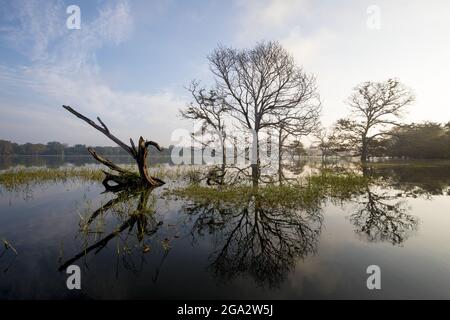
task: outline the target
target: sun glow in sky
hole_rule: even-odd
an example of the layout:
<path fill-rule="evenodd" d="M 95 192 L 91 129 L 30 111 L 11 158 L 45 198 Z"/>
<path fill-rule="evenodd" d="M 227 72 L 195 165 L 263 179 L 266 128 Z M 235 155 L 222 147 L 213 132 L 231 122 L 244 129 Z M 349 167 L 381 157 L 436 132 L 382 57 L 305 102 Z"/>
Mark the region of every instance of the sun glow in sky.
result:
<path fill-rule="evenodd" d="M 169 145 L 171 133 L 178 128 L 190 128 L 191 124 L 178 118 L 178 109 L 185 106 L 190 100 L 186 87 L 192 79 L 201 79 L 205 85 L 211 82 L 206 56 L 219 44 L 242 48 L 252 46 L 260 40 L 278 40 L 293 54 L 297 62 L 308 72 L 316 75 L 323 106 L 322 122 L 328 126 L 348 112 L 345 101 L 354 86 L 366 80 L 380 81 L 394 76 L 415 91 L 416 101 L 403 121 L 429 121 L 446 122 L 450 121 L 450 107 L 446 95 L 450 81 L 450 0 L 321 1 L 291 0 L 178 1 L 174 0 L 132 1 L 0 1 L 0 138 L 21 143 L 59 141 L 71 144 L 110 145 L 109 141 L 61 108 L 62 104 L 70 105 L 92 118 L 100 116 L 117 136 L 125 140 L 142 136 Z M 81 30 L 71 30 L 66 27 L 66 7 L 77 4 L 81 11 Z M 367 20 L 373 18 L 373 11 L 367 8 L 377 9 L 378 28 L 373 28 Z"/>

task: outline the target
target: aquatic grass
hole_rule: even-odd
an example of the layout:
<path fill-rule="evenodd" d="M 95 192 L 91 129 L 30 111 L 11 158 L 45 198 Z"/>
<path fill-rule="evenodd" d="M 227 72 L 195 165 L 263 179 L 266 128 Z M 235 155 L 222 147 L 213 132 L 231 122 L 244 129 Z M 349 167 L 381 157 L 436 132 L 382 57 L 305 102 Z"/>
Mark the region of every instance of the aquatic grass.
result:
<path fill-rule="evenodd" d="M 0 173 L 0 186 L 2 186 L 9 191 L 13 191 L 22 188 L 26 188 L 38 184 L 53 182 L 61 182 L 78 180 L 79 181 L 102 181 L 104 174 L 100 169 L 84 168 L 63 168 L 59 169 L 39 168 L 34 169 L 25 169 L 13 170 Z"/>
<path fill-rule="evenodd" d="M 101 182 L 105 176 L 104 172 L 99 168 L 91 168 L 84 167 L 80 168 L 38 168 L 26 169 L 22 168 L 8 171 L 0 172 L 0 184 L 5 190 L 10 191 L 27 190 L 34 186 L 46 183 L 52 183 L 72 181 L 93 182 Z M 156 166 L 149 169 L 150 174 L 162 179 L 169 179 L 173 180 L 186 179 L 190 181 L 200 176 L 203 171 L 202 168 L 194 166 Z M 123 166 L 128 170 L 136 170 L 137 166 Z"/>
<path fill-rule="evenodd" d="M 334 174 L 325 172 L 317 175 L 312 175 L 293 183 L 279 185 L 277 184 L 267 184 L 256 187 L 248 185 L 234 185 L 213 187 L 197 184 L 190 184 L 186 186 L 166 191 L 163 195 L 177 199 L 191 200 L 196 203 L 204 204 L 211 203 L 222 203 L 237 204 L 247 202 L 250 197 L 257 197 L 264 206 L 268 207 L 281 205 L 285 207 L 295 207 L 302 206 L 306 207 L 316 205 L 326 198 L 347 199 L 356 194 L 361 194 L 370 181 L 369 179 L 359 175 L 351 173 L 341 174 Z"/>
<path fill-rule="evenodd" d="M 11 249 L 15 254 L 17 257 L 18 253 L 17 250 L 12 246 L 10 242 L 5 239 L 2 239 L 2 240 L 5 250 Z"/>
<path fill-rule="evenodd" d="M 341 198 L 348 198 L 355 194 L 360 193 L 363 189 L 366 186 L 371 182 L 370 178 L 359 175 L 354 173 L 350 173 L 336 174 L 325 171 L 320 174 L 307 177 L 307 184 L 308 188 L 319 188 L 321 192 L 330 197 Z"/>

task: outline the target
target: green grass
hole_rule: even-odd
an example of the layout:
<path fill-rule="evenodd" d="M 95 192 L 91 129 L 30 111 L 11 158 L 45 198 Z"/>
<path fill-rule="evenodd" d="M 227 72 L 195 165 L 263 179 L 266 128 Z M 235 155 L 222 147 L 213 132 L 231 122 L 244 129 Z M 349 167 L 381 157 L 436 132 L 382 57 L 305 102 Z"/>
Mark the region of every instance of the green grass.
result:
<path fill-rule="evenodd" d="M 249 185 L 239 185 L 216 187 L 209 187 L 196 183 L 192 183 L 185 186 L 168 191 L 171 196 L 191 199 L 197 202 L 215 202 L 219 201 L 238 204 L 247 201 L 249 197 L 256 196 L 262 199 L 267 206 L 281 204 L 285 206 L 294 206 L 311 204 L 325 197 L 346 198 L 360 191 L 362 187 L 368 183 L 368 179 L 356 174 L 351 173 L 339 174 L 326 171 L 316 175 L 312 175 L 294 183 L 281 185 L 269 184 L 255 188 Z M 39 168 L 35 169 L 23 169 L 8 171 L 0 173 L 0 186 L 7 190 L 12 191 L 46 183 L 51 183 L 71 181 L 100 182 L 104 177 L 102 170 L 94 168 L 62 168 L 58 169 Z M 176 181 L 183 179 L 190 181 L 196 181 L 206 169 L 194 166 L 159 166 L 150 168 L 150 174 L 162 179 L 170 179 Z"/>
<path fill-rule="evenodd" d="M 53 183 L 70 181 L 101 182 L 105 176 L 103 172 L 100 168 L 85 168 L 80 168 L 23 168 L 2 172 L 0 172 L 0 186 L 9 191 L 27 188 L 45 183 Z M 149 168 L 149 174 L 164 180 L 173 180 L 186 179 L 190 181 L 194 181 L 200 177 L 203 169 L 193 166 L 157 166 Z M 134 174 L 137 174 L 137 167 L 128 165 L 122 167 L 130 171 Z"/>
<path fill-rule="evenodd" d="M 51 182 L 61 182 L 78 180 L 79 181 L 102 181 L 104 174 L 100 169 L 80 168 L 49 169 L 47 168 L 38 168 L 36 169 L 23 169 L 8 171 L 0 173 L 0 185 L 2 186 L 7 190 L 14 190 L 18 188 L 31 186 L 33 185 Z"/>
<path fill-rule="evenodd" d="M 184 187 L 166 191 L 165 195 L 179 199 L 186 199 L 198 203 L 215 203 L 219 202 L 233 204 L 246 203 L 250 197 L 257 197 L 267 206 L 273 206 L 282 205 L 287 207 L 308 206 L 315 204 L 327 197 L 342 199 L 350 198 L 352 195 L 360 193 L 370 181 L 362 176 L 350 173 L 344 174 L 322 173 L 322 174 L 310 176 L 301 181 L 289 184 L 279 185 L 272 184 L 262 185 L 256 188 L 248 185 L 210 187 L 198 184 L 191 184 Z"/>
<path fill-rule="evenodd" d="M 16 255 L 18 255 L 18 253 L 16 249 L 5 239 L 2 239 L 3 245 L 5 250 L 7 250 L 11 249 L 15 254 Z"/>
<path fill-rule="evenodd" d="M 331 197 L 342 198 L 347 198 L 354 194 L 360 192 L 369 182 L 370 184 L 370 179 L 354 173 L 337 174 L 326 172 L 317 175 L 313 175 L 307 178 L 307 184 L 308 188 L 319 189 L 321 193 Z"/>

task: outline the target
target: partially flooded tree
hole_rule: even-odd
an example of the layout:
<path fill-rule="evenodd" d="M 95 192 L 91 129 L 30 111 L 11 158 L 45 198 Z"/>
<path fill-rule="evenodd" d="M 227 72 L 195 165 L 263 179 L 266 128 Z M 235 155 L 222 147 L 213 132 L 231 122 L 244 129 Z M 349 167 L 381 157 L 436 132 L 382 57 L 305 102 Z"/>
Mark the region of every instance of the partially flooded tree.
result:
<path fill-rule="evenodd" d="M 347 148 L 356 151 L 360 157 L 362 162 L 365 162 L 370 155 L 370 148 L 375 140 L 389 134 L 393 126 L 400 125 L 397 121 L 402 115 L 404 109 L 414 101 L 414 94 L 397 80 L 391 79 L 384 82 L 365 82 L 354 88 L 354 92 L 348 100 L 351 111 L 350 117 L 346 119 L 341 119 L 337 122 L 336 129 L 339 133 L 342 144 L 347 146 Z"/>
<path fill-rule="evenodd" d="M 339 145 L 335 130 L 330 132 L 327 128 L 321 127 L 316 130 L 313 134 L 316 141 L 315 143 L 318 149 L 320 150 L 321 154 L 322 161 L 325 161 L 327 157 L 331 156 L 339 151 Z"/>
<path fill-rule="evenodd" d="M 285 152 L 292 147 L 301 145 L 299 138 L 310 134 L 315 131 L 319 124 L 320 118 L 320 102 L 315 85 L 311 84 L 308 89 L 308 91 L 303 100 L 297 107 L 293 109 L 282 110 L 274 116 L 278 120 L 274 127 L 278 132 L 278 160 L 277 158 L 279 182 L 282 183 L 283 171 L 283 157 Z M 289 138 L 294 138 L 297 143 L 294 145 L 289 144 L 289 142 L 293 143 Z"/>
<path fill-rule="evenodd" d="M 131 146 L 129 146 L 113 135 L 99 117 L 97 117 L 99 124 L 96 124 L 95 122 L 81 114 L 69 106 L 63 105 L 63 108 L 89 124 L 96 129 L 101 132 L 132 156 L 138 167 L 139 175 L 118 166 L 108 159 L 97 154 L 93 148 L 89 147 L 88 150 L 91 155 L 98 161 L 117 173 L 118 174 L 114 174 L 104 171 L 106 176 L 103 182 L 103 184 L 107 190 L 116 191 L 128 188 L 151 187 L 157 187 L 163 185 L 163 181 L 155 177 L 153 177 L 148 173 L 147 164 L 148 146 L 154 146 L 157 150 L 161 151 L 161 147 L 155 142 L 146 140 L 141 136 L 139 139 L 137 147 L 131 138 L 130 139 Z M 113 185 L 109 184 L 113 181 Z"/>
<path fill-rule="evenodd" d="M 253 185 L 257 185 L 260 175 L 260 144 L 259 137 L 261 130 L 271 128 L 278 123 L 277 115 L 283 114 L 285 115 L 309 99 L 315 92 L 315 81 L 314 77 L 306 74 L 301 68 L 296 65 L 292 56 L 277 42 L 262 42 L 250 49 L 237 50 L 233 48 L 219 47 L 209 56 L 210 68 L 215 78 L 217 87 L 221 92 L 232 117 L 253 134 L 252 163 L 252 177 Z"/>
<path fill-rule="evenodd" d="M 207 91 L 206 89 L 200 87 L 198 81 L 193 81 L 188 89 L 192 96 L 194 101 L 192 102 L 185 108 L 180 111 L 181 116 L 185 119 L 195 120 L 201 122 L 201 135 L 203 139 L 204 135 L 208 129 L 213 134 L 211 138 L 218 137 L 220 145 L 220 151 L 222 160 L 219 177 L 223 178 L 225 173 L 226 159 L 226 145 L 225 141 L 226 137 L 225 126 L 225 122 L 226 114 L 229 110 L 222 94 L 217 90 L 212 89 Z M 200 141 L 203 147 L 208 146 L 212 141 Z M 192 133 L 195 139 L 196 132 Z"/>

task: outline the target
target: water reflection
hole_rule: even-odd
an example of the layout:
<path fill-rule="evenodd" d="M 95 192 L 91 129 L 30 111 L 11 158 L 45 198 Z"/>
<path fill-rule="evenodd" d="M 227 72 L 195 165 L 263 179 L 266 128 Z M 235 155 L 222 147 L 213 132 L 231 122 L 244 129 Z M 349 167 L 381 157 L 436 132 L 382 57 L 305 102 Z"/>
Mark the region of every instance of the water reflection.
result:
<path fill-rule="evenodd" d="M 85 156 L 79 155 L 81 156 L 0 156 L 0 170 L 4 170 L 13 169 L 17 167 L 38 167 L 57 168 L 69 166 L 81 167 L 88 165 L 98 165 L 98 162 L 91 156 Z M 170 157 L 168 157 L 151 154 L 148 158 L 148 161 L 153 164 L 172 164 Z M 122 156 L 113 156 L 109 156 L 109 159 L 118 164 L 127 164 L 134 165 L 135 161 L 131 157 L 126 155 Z"/>
<path fill-rule="evenodd" d="M 392 188 L 399 189 L 406 193 L 405 195 L 414 197 L 422 195 L 428 196 L 443 195 L 450 195 L 450 165 L 444 165 L 434 164 L 430 164 L 419 164 L 379 167 L 369 167 L 367 174 L 374 178 L 378 178 L 386 182 Z"/>
<path fill-rule="evenodd" d="M 357 233 L 363 236 L 370 242 L 388 242 L 394 245 L 401 245 L 418 227 L 418 219 L 414 216 L 408 214 L 408 203 L 404 200 L 399 200 L 402 196 L 401 192 L 391 196 L 387 191 L 377 189 L 377 187 L 367 185 L 363 196 L 356 200 L 357 206 L 355 210 L 350 216 L 349 220 L 354 226 Z"/>
<path fill-rule="evenodd" d="M 323 219 L 319 206 L 304 208 L 293 208 L 282 204 L 269 204 L 257 193 L 250 196 L 245 203 L 231 204 L 226 202 L 206 203 L 192 203 L 184 207 L 184 212 L 194 219 L 191 232 L 194 241 L 204 236 L 205 232 L 214 236 L 214 249 L 209 258 L 211 262 L 208 268 L 219 278 L 225 281 L 241 276 L 251 276 L 259 286 L 277 287 L 293 268 L 298 260 L 316 252 Z"/>
<path fill-rule="evenodd" d="M 154 189 L 148 188 L 133 190 L 123 190 L 116 192 L 116 197 L 112 199 L 93 212 L 88 219 L 81 219 L 80 228 L 85 245 L 83 250 L 68 260 L 59 267 L 59 271 L 63 271 L 70 265 L 94 251 L 94 255 L 98 253 L 113 239 L 118 238 L 121 240 L 121 245 L 117 249 L 118 252 L 122 251 L 124 253 L 122 257 L 123 263 L 126 269 L 136 272 L 142 267 L 142 262 L 138 269 L 137 264 L 133 262 L 132 250 L 139 253 L 140 257 L 140 261 L 143 262 L 143 256 L 150 248 L 147 242 L 158 230 L 163 221 L 158 221 L 155 216 L 155 199 L 151 197 L 151 193 Z M 93 234 L 96 236 L 104 232 L 92 232 L 91 225 L 99 218 L 109 213 L 114 215 L 122 222 L 110 233 L 89 245 L 89 236 Z"/>
<path fill-rule="evenodd" d="M 1 247 L 2 248 L 0 252 L 0 269 L 5 275 L 13 265 L 15 262 L 18 254 L 16 250 L 14 248 L 10 247 L 6 241 L 7 240 L 2 240 Z"/>
<path fill-rule="evenodd" d="M 450 223 L 445 211 L 449 202 L 450 166 L 429 166 L 378 164 L 368 166 L 364 172 L 357 164 L 315 163 L 300 160 L 286 165 L 285 188 L 291 183 L 291 177 L 324 171 L 342 174 L 349 172 L 366 175 L 372 179 L 356 191 L 341 197 L 328 195 L 306 204 L 269 200 L 257 192 L 244 197 L 242 201 L 234 202 L 225 197 L 206 202 L 195 199 L 162 199 L 158 190 L 121 190 L 99 196 L 101 185 L 91 184 L 88 191 L 75 189 L 79 184 L 61 184 L 39 189 L 34 200 L 14 200 L 10 205 L 7 198 L 17 191 L 0 194 L 1 235 L 10 240 L 20 253 L 17 257 L 11 250 L 0 250 L 0 271 L 8 274 L 0 280 L 0 296 L 9 298 L 13 296 L 32 298 L 37 289 L 20 289 L 37 277 L 33 270 L 37 270 L 42 288 L 58 297 L 66 295 L 64 272 L 58 273 L 62 278 L 60 291 L 52 291 L 57 267 L 62 271 L 70 264 L 76 264 L 83 268 L 85 287 L 93 296 L 107 298 L 120 294 L 124 297 L 189 297 L 269 297 L 327 297 L 328 292 L 333 292 L 333 297 L 367 297 L 366 289 L 348 288 L 345 284 L 354 281 L 354 274 L 365 276 L 366 261 L 383 264 L 391 270 L 389 276 L 400 280 L 387 284 L 382 293 L 401 298 L 409 291 L 413 297 L 435 292 L 436 284 L 449 277 L 444 243 L 448 242 L 447 228 Z M 430 285 L 423 285 L 423 292 L 407 286 L 424 270 L 429 271 Z M 78 219 L 75 203 L 82 203 L 84 215 Z M 58 261 L 58 246 L 61 242 L 65 252 Z M 114 279 L 114 284 L 103 288 L 97 281 L 104 283 Z M 327 292 L 320 291 L 320 282 L 327 283 Z M 389 285 L 399 287 L 395 294 L 388 290 Z M 410 273 L 397 272 L 395 268 L 408 269 Z M 421 260 L 410 269 L 412 259 Z M 450 283 L 445 282 L 441 290 L 450 288 Z M 337 270 L 335 276 L 329 269 Z M 96 205 L 89 205 L 91 199 Z"/>
<path fill-rule="evenodd" d="M 366 168 L 363 174 L 373 178 L 353 193 L 342 196 L 325 196 L 315 201 L 304 203 L 294 203 L 281 199 L 277 201 L 268 201 L 261 193 L 254 192 L 237 202 L 226 198 L 208 202 L 192 199 L 183 199 L 181 213 L 189 217 L 187 224 L 187 235 L 194 247 L 207 241 L 212 241 L 212 248 L 208 254 L 208 271 L 223 282 L 227 283 L 241 277 L 250 278 L 259 286 L 272 288 L 280 286 L 298 263 L 317 252 L 324 218 L 324 210 L 329 201 L 340 205 L 348 214 L 348 220 L 353 226 L 356 233 L 369 242 L 385 242 L 396 246 L 401 245 L 418 229 L 419 219 L 409 213 L 407 197 L 411 196 L 410 190 L 418 188 L 413 176 L 397 180 L 395 175 L 387 176 L 381 175 L 375 168 Z M 166 239 L 160 243 L 167 249 L 170 236 L 161 231 L 162 220 L 158 221 L 155 214 L 157 209 L 151 189 L 114 191 L 115 197 L 91 213 L 83 222 L 82 230 L 91 230 L 86 233 L 88 239 L 92 232 L 90 226 L 101 217 L 109 213 L 118 217 L 120 222 L 114 230 L 105 236 L 98 238 L 92 243 L 85 238 L 85 246 L 80 252 L 61 265 L 59 269 L 63 270 L 69 265 L 91 253 L 97 254 L 113 239 L 117 238 L 123 242 L 122 247 L 124 267 L 133 272 L 137 272 L 136 264 L 130 262 L 133 255 L 130 251 L 142 261 L 154 238 Z M 292 164 L 291 170 L 302 170 L 307 166 L 303 161 Z M 328 165 L 325 170 L 333 170 L 342 173 L 350 169 Z M 442 182 L 441 194 L 434 188 L 430 191 L 441 195 L 446 184 Z M 166 249 L 158 269 L 167 256 Z"/>

